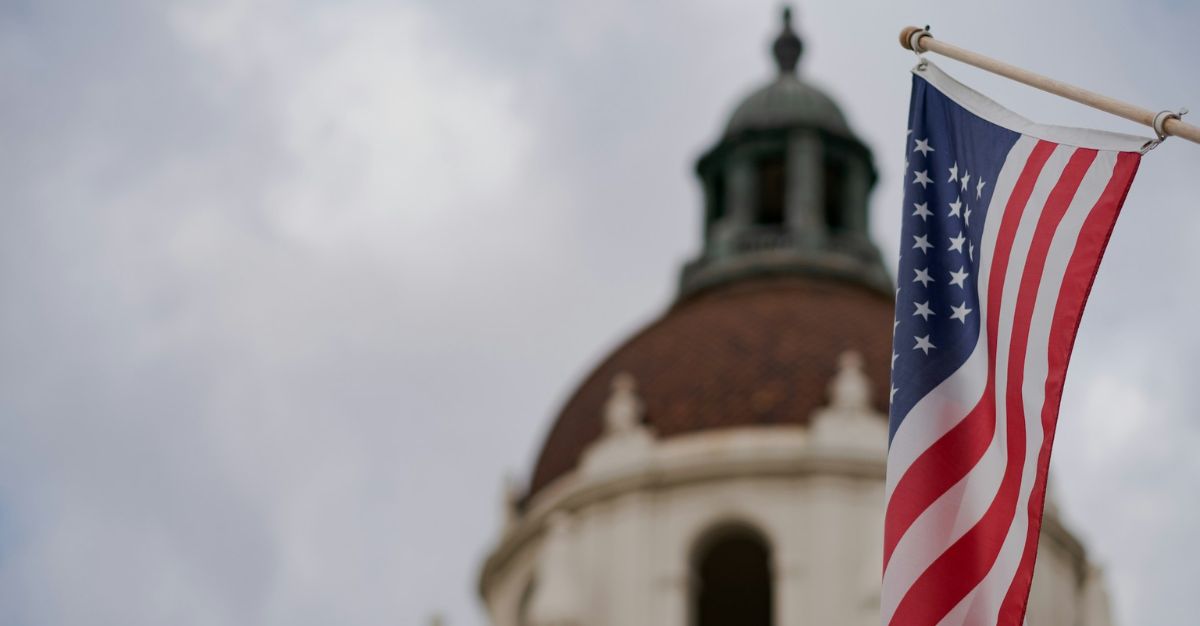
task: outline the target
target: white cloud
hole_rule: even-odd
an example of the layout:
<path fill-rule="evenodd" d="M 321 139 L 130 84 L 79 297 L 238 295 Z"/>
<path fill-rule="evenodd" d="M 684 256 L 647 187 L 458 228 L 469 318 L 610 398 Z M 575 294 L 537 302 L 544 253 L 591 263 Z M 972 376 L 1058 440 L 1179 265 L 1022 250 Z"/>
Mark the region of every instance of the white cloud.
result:
<path fill-rule="evenodd" d="M 230 2 L 216 8 L 185 6 L 174 20 L 184 37 L 233 76 L 248 81 L 262 76 L 269 86 L 272 110 L 285 153 L 287 171 L 264 192 L 269 214 L 287 235 L 307 245 L 338 248 L 368 246 L 376 254 L 413 264 L 431 253 L 427 246 L 440 245 L 487 211 L 499 210 L 494 198 L 508 196 L 528 154 L 531 130 L 515 110 L 513 83 L 487 71 L 445 44 L 440 24 L 419 7 L 340 3 L 305 6 Z"/>

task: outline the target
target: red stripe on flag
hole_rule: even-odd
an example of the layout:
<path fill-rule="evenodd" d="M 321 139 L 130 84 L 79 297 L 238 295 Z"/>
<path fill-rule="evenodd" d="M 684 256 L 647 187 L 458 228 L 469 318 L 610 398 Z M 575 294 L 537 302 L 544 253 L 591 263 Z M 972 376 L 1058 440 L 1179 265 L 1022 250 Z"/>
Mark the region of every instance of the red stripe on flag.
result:
<path fill-rule="evenodd" d="M 1104 191 L 1086 219 L 1066 270 L 1056 305 L 1048 349 L 1048 370 L 1042 414 L 1042 425 L 1045 435 L 1039 454 L 1036 477 L 1028 506 L 1029 524 L 1022 558 L 1000 609 L 998 624 L 1023 624 L 1033 575 L 1044 506 L 1048 469 L 1067 369 L 1084 307 L 1120 210 L 1140 163 L 1140 155 L 1136 153 L 1119 153 L 1113 173 Z"/>
<path fill-rule="evenodd" d="M 1056 147 L 1053 143 L 1039 141 L 1028 158 L 1004 209 L 990 268 L 986 326 L 986 336 L 988 351 L 988 381 L 981 399 L 968 415 L 920 455 L 902 476 L 888 501 L 885 518 L 884 563 L 885 570 L 900 539 L 920 515 L 947 490 L 960 481 L 979 461 L 995 433 L 994 378 L 997 332 L 1003 285 L 1013 242 L 1021 217 L 1044 165 Z"/>
<path fill-rule="evenodd" d="M 907 592 L 893 616 L 892 623 L 905 625 L 936 624 L 982 581 L 994 564 L 1016 512 L 1026 451 L 1026 429 L 1022 392 L 1024 362 L 1032 316 L 1047 254 L 1055 232 L 1096 153 L 1078 149 L 1071 157 L 1047 198 L 1038 219 L 1019 282 L 1007 363 L 1008 378 L 1004 398 L 1006 409 L 1005 427 L 1007 460 L 1000 486 L 985 514 L 971 529 L 935 560 Z M 989 345 L 994 344 L 997 324 L 993 324 L 993 307 L 989 299 Z M 995 283 L 988 283 L 990 293 Z"/>

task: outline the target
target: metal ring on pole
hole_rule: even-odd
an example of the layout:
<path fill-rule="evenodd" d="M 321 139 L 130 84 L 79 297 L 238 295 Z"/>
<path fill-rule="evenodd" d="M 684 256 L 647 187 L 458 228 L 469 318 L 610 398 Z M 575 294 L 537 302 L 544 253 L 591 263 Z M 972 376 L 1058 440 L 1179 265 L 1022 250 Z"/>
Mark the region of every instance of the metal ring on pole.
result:
<path fill-rule="evenodd" d="M 1180 114 L 1169 110 L 1164 110 L 1156 114 L 1152 123 L 1152 127 L 1160 142 L 1166 139 L 1168 136 L 1164 127 L 1166 120 L 1171 119 L 1180 119 Z"/>
<path fill-rule="evenodd" d="M 1188 109 L 1184 108 L 1177 112 L 1167 110 L 1161 111 L 1155 115 L 1152 126 L 1160 141 L 1165 140 L 1168 135 L 1165 128 L 1165 124 L 1168 119 L 1172 119 L 1181 120 L 1182 116 L 1188 113 Z"/>
<path fill-rule="evenodd" d="M 927 26 L 925 29 L 917 30 L 911 33 L 909 37 L 909 48 L 915 53 L 919 55 L 927 51 L 919 46 L 920 39 L 926 36 L 932 36 Z"/>

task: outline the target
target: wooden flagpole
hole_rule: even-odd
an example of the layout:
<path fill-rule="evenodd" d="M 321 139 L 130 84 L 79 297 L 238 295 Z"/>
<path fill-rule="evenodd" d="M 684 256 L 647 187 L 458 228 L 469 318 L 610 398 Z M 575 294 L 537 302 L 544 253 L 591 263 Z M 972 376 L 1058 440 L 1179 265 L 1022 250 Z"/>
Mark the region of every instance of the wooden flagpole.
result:
<path fill-rule="evenodd" d="M 901 46 L 919 54 L 928 51 L 934 52 L 1033 87 L 1121 117 L 1152 128 L 1161 139 L 1167 136 L 1177 136 L 1200 144 L 1200 127 L 1181 121 L 1179 113 L 1169 111 L 1155 112 L 1029 71 L 983 55 L 936 39 L 925 29 L 910 26 L 901 31 L 900 40 Z"/>

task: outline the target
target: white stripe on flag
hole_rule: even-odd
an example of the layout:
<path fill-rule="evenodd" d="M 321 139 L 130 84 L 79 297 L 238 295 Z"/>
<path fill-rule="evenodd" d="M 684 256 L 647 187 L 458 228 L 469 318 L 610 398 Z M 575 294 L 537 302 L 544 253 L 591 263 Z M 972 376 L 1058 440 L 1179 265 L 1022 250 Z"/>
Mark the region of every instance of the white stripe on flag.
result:
<path fill-rule="evenodd" d="M 1026 430 L 1028 437 L 1020 494 L 1015 515 L 1001 551 L 991 571 L 962 603 L 972 607 L 963 620 L 958 622 L 942 621 L 944 625 L 995 623 L 1024 551 L 1028 528 L 1028 505 L 1037 468 L 1037 461 L 1045 435 L 1041 420 L 1045 397 L 1045 385 L 1049 367 L 1048 356 L 1051 323 L 1065 271 L 1086 218 L 1106 187 L 1116 162 L 1116 153 L 1102 152 L 1090 166 L 1052 240 L 1030 325 L 1031 330 L 1025 364 L 1025 376 L 1022 392 L 1025 402 Z"/>

